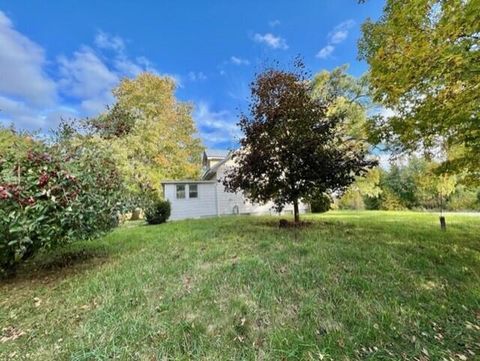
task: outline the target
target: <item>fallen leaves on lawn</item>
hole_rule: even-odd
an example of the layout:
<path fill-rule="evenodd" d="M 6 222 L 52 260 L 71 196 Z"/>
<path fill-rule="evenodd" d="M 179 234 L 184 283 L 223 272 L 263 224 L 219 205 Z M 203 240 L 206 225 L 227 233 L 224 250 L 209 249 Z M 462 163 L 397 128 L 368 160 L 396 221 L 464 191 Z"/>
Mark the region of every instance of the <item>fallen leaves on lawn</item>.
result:
<path fill-rule="evenodd" d="M 480 326 L 476 324 L 474 324 L 468 321 L 466 321 L 466 328 L 470 330 L 474 329 L 478 331 L 480 331 Z"/>
<path fill-rule="evenodd" d="M 8 341 L 13 341 L 26 334 L 22 331 L 13 326 L 9 326 L 7 327 L 2 329 L 2 334 L 0 338 L 0 343 L 4 343 Z"/>
<path fill-rule="evenodd" d="M 183 285 L 188 294 L 189 293 L 191 292 L 191 277 L 189 276 L 184 276 L 183 279 Z"/>

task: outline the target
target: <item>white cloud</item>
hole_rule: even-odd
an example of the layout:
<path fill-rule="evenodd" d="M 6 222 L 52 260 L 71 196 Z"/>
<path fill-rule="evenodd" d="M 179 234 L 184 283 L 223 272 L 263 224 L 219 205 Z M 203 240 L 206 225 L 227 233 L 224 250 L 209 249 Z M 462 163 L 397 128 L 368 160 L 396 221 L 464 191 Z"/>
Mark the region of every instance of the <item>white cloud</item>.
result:
<path fill-rule="evenodd" d="M 141 56 L 134 58 L 128 56 L 125 42 L 121 37 L 102 32 L 96 34 L 94 43 L 96 47 L 95 50 L 87 46 L 82 46 L 79 51 L 75 52 L 72 58 L 67 60 L 60 58 L 60 73 L 67 76 L 61 80 L 62 85 L 70 80 L 71 87 L 72 94 L 78 96 L 77 92 L 83 90 L 82 100 L 80 105 L 87 115 L 95 115 L 105 110 L 106 106 L 111 104 L 114 99 L 112 93 L 112 89 L 119 83 L 122 78 L 129 77 L 134 77 L 143 72 L 159 73 L 153 64 L 148 58 Z M 169 77 L 181 88 L 181 80 L 180 76 L 173 74 L 162 74 Z M 104 50 L 112 50 L 106 54 Z"/>
<path fill-rule="evenodd" d="M 6 97 L 0 95 L 0 121 L 6 125 L 13 124 L 19 129 L 23 129 L 38 130 L 42 129 L 47 130 L 56 126 L 61 117 L 67 119 L 77 117 L 78 113 L 73 109 L 67 107 L 59 106 L 52 108 L 36 108 L 20 100 L 17 100 Z"/>
<path fill-rule="evenodd" d="M 55 82 L 49 78 L 44 69 L 46 65 L 45 52 L 41 47 L 16 30 L 8 17 L 0 10 L 0 94 L 6 96 L 21 97 L 25 103 L 36 106 L 50 106 L 55 102 L 57 95 Z"/>
<path fill-rule="evenodd" d="M 118 83 L 121 78 L 134 76 L 143 71 L 157 72 L 149 60 L 143 57 L 131 58 L 127 56 L 125 43 L 122 38 L 101 32 L 96 35 L 93 47 L 82 45 L 72 55 L 60 55 L 53 61 L 47 59 L 43 48 L 15 29 L 9 18 L 0 10 L 0 123 L 6 124 L 13 123 L 17 128 L 35 130 L 41 128 L 45 131 L 56 126 L 60 118 L 79 117 L 94 115 L 105 110 L 105 106 L 113 102 L 111 91 Z M 171 74 L 171 77 L 179 82 L 179 78 Z M 54 73 L 55 77 L 47 75 Z"/>
<path fill-rule="evenodd" d="M 349 30 L 356 24 L 353 20 L 347 20 L 335 26 L 333 30 L 329 32 L 328 37 L 328 44 L 321 49 L 316 55 L 316 57 L 321 59 L 325 59 L 331 56 L 335 50 L 335 46 L 341 43 L 346 40 L 349 34 Z"/>
<path fill-rule="evenodd" d="M 45 125 L 42 117 L 39 116 L 35 109 L 28 105 L 24 102 L 3 96 L 0 96 L 0 119 L 6 124 L 11 123 L 18 127 L 26 128 L 30 128 L 35 125 L 38 128 Z"/>
<path fill-rule="evenodd" d="M 20 128 L 37 129 L 41 127 L 48 127 L 48 114 L 58 101 L 57 86 L 53 80 L 48 76 L 45 70 L 47 63 L 44 49 L 15 29 L 13 24 L 4 13 L 0 10 L 0 122 L 6 124 L 11 123 Z"/>
<path fill-rule="evenodd" d="M 240 135 L 240 130 L 236 124 L 236 118 L 228 111 L 212 111 L 207 103 L 199 101 L 194 113 L 194 117 L 201 136 L 205 144 L 209 147 L 215 147 L 235 144 Z"/>
<path fill-rule="evenodd" d="M 124 74 L 125 76 L 129 76 L 133 77 L 136 76 L 142 72 L 147 71 L 151 71 L 146 68 L 137 62 L 132 61 L 129 59 L 125 57 L 121 56 L 114 59 L 114 66 L 117 71 L 121 74 Z"/>
<path fill-rule="evenodd" d="M 332 44 L 338 44 L 342 42 L 348 37 L 349 31 L 355 24 L 355 22 L 354 21 L 350 19 L 339 24 L 329 33 L 329 42 Z"/>
<path fill-rule="evenodd" d="M 63 93 L 71 97 L 77 98 L 80 102 L 81 106 L 88 116 L 104 111 L 105 107 L 113 102 L 112 88 L 116 86 L 120 80 L 120 74 L 107 66 L 91 48 L 83 46 L 69 58 L 62 56 L 58 58 L 59 66 L 59 70 L 61 78 L 59 82 L 60 87 Z"/>
<path fill-rule="evenodd" d="M 114 100 L 112 89 L 125 77 L 133 77 L 144 71 L 157 73 L 157 71 L 149 60 L 144 57 L 131 58 L 127 57 L 125 43 L 119 36 L 113 36 L 100 31 L 95 38 L 95 48 L 83 45 L 70 57 L 62 56 L 58 57 L 60 79 L 58 83 L 63 94 L 77 99 L 84 115 L 95 115 L 105 110 L 106 106 L 112 104 Z M 181 80 L 173 75 L 168 75 L 179 85 Z M 109 56 L 101 51 L 105 49 L 113 51 Z"/>
<path fill-rule="evenodd" d="M 69 58 L 62 56 L 57 59 L 60 65 L 60 73 L 61 77 L 60 84 L 69 94 L 81 98 L 88 98 L 96 96 L 106 88 L 111 89 L 119 80 L 119 76 L 104 63 L 90 47 L 83 46 Z"/>
<path fill-rule="evenodd" d="M 144 57 L 138 57 L 134 60 L 129 58 L 126 53 L 126 47 L 125 42 L 121 37 L 112 35 L 102 31 L 99 31 L 95 37 L 94 43 L 97 49 L 101 51 L 104 50 L 111 50 L 113 53 L 113 63 L 118 72 L 127 76 L 136 76 L 140 73 L 146 71 L 157 73 L 158 72 L 150 61 Z"/>
<path fill-rule="evenodd" d="M 113 50 L 117 52 L 123 52 L 125 49 L 125 43 L 123 39 L 118 36 L 112 36 L 102 31 L 99 31 L 95 37 L 95 38 L 94 42 L 97 47 L 103 49 L 109 49 Z"/>
<path fill-rule="evenodd" d="M 331 45 L 327 45 L 319 51 L 316 55 L 317 58 L 324 59 L 328 58 L 333 52 L 335 48 Z"/>
<path fill-rule="evenodd" d="M 280 20 L 277 19 L 269 21 L 269 26 L 273 28 L 274 27 L 279 26 L 281 24 Z"/>
<path fill-rule="evenodd" d="M 348 31 L 344 30 L 340 30 L 335 32 L 334 32 L 331 37 L 331 43 L 333 44 L 337 44 L 342 42 L 346 39 L 348 35 Z"/>
<path fill-rule="evenodd" d="M 285 39 L 279 36 L 276 36 L 271 33 L 261 34 L 258 33 L 254 34 L 253 39 L 255 42 L 262 43 L 274 49 L 280 49 L 284 50 L 288 49 L 288 46 Z"/>
<path fill-rule="evenodd" d="M 232 64 L 239 65 L 249 65 L 250 63 L 251 62 L 247 59 L 244 59 L 239 57 L 233 56 L 231 56 L 230 60 Z"/>
<path fill-rule="evenodd" d="M 207 79 L 207 76 L 202 72 L 194 72 L 192 71 L 188 73 L 188 76 L 189 80 L 193 82 L 198 81 L 203 81 Z"/>

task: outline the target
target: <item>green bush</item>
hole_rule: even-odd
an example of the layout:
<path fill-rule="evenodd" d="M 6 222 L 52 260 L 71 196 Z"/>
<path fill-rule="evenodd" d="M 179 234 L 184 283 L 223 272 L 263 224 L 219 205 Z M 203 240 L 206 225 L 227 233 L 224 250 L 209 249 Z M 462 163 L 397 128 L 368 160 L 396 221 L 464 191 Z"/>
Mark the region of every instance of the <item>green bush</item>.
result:
<path fill-rule="evenodd" d="M 365 209 L 370 210 L 377 210 L 381 209 L 381 206 L 382 200 L 380 196 L 376 197 L 364 196 L 364 199 Z"/>
<path fill-rule="evenodd" d="M 380 209 L 383 210 L 404 210 L 408 208 L 402 203 L 402 201 L 400 197 L 399 197 L 393 192 L 388 189 L 385 189 L 382 193 L 380 198 L 381 200 Z"/>
<path fill-rule="evenodd" d="M 91 238 L 116 226 L 118 219 L 117 215 L 121 204 L 122 190 L 122 181 L 110 154 L 106 151 L 87 143 L 80 146 L 70 147 L 58 145 L 50 146 L 32 140 L 27 151 L 18 151 L 14 141 L 5 153 L 0 155 L 0 273 L 5 274 L 14 273 L 17 265 L 35 254 L 39 249 L 56 247 L 75 240 Z"/>
<path fill-rule="evenodd" d="M 449 198 L 445 203 L 445 208 L 450 211 L 471 211 L 480 209 L 480 203 L 478 200 L 478 193 L 474 190 L 463 187 L 458 187 L 456 192 L 452 194 Z"/>
<path fill-rule="evenodd" d="M 160 224 L 166 222 L 170 216 L 171 210 L 171 206 L 169 200 L 157 200 L 152 202 L 150 206 L 146 208 L 145 213 L 145 218 L 148 224 Z"/>
<path fill-rule="evenodd" d="M 365 209 L 365 206 L 363 198 L 360 192 L 356 190 L 348 189 L 342 196 L 338 201 L 338 205 L 339 209 L 346 210 L 361 210 Z"/>
<path fill-rule="evenodd" d="M 310 201 L 311 208 L 311 212 L 314 213 L 321 213 L 329 211 L 331 208 L 332 200 L 330 196 L 324 193 L 314 199 Z"/>

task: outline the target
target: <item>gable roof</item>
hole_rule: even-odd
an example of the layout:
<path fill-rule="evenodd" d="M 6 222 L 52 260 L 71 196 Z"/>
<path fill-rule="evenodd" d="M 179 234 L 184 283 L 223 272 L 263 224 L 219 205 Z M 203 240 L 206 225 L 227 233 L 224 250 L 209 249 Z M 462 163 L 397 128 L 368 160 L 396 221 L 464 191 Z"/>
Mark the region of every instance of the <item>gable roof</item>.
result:
<path fill-rule="evenodd" d="M 227 156 L 217 163 L 212 167 L 208 169 L 207 170 L 202 177 L 203 180 L 211 180 L 216 174 L 218 169 L 231 158 L 232 154 L 232 152 L 228 152 Z"/>
<path fill-rule="evenodd" d="M 209 159 L 213 158 L 216 159 L 223 159 L 227 157 L 230 152 L 229 150 L 211 149 L 209 149 L 204 151 L 205 156 Z"/>

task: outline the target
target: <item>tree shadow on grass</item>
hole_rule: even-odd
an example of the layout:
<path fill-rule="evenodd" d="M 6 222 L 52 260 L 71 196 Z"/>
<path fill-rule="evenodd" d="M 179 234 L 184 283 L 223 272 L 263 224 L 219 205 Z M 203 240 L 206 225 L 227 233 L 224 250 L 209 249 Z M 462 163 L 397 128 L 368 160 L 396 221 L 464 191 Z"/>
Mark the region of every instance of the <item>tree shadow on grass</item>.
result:
<path fill-rule="evenodd" d="M 93 260 L 103 260 L 108 257 L 108 253 L 104 250 L 80 250 L 76 251 L 70 251 L 63 253 L 57 254 L 50 258 L 37 263 L 37 270 L 46 271 L 55 271 L 66 268 L 74 267 L 74 266 L 87 263 Z"/>
<path fill-rule="evenodd" d="M 0 284 L 16 285 L 25 282 L 39 281 L 43 283 L 48 283 L 63 279 L 69 276 L 81 273 L 105 263 L 109 259 L 110 255 L 106 248 L 97 248 L 95 249 L 86 249 L 66 250 L 51 252 L 45 252 L 22 264 L 18 268 L 16 274 L 11 277 L 4 279 L 0 279 Z"/>
<path fill-rule="evenodd" d="M 276 218 L 267 218 L 261 219 L 253 223 L 254 227 L 260 227 L 282 229 L 310 229 L 331 227 L 338 226 L 339 222 L 332 221 L 326 220 L 321 220 L 308 218 L 305 220 L 301 220 L 296 224 L 292 219 L 288 219 L 281 217 Z M 353 226 L 349 227 L 353 229 Z"/>

